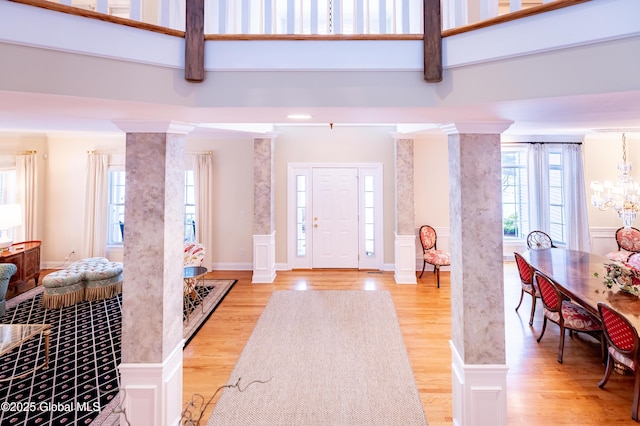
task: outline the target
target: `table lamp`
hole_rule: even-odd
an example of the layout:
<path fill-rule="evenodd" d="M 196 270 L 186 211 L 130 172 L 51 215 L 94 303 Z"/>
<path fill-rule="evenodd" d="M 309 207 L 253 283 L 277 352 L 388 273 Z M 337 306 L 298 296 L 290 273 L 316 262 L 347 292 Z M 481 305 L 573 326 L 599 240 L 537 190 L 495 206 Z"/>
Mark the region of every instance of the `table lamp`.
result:
<path fill-rule="evenodd" d="M 13 238 L 9 236 L 9 230 L 14 227 L 21 225 L 22 218 L 21 217 L 21 206 L 18 204 L 0 204 L 0 251 L 5 251 L 13 244 Z"/>

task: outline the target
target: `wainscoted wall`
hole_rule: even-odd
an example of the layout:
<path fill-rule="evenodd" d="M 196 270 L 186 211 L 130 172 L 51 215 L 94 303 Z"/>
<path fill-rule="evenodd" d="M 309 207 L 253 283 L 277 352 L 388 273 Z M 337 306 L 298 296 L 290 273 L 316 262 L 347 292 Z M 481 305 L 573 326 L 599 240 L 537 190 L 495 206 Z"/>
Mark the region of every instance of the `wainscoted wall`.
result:
<path fill-rule="evenodd" d="M 615 238 L 615 234 L 618 228 L 604 227 L 591 227 L 590 232 L 591 252 L 602 255 L 617 250 L 618 248 Z"/>

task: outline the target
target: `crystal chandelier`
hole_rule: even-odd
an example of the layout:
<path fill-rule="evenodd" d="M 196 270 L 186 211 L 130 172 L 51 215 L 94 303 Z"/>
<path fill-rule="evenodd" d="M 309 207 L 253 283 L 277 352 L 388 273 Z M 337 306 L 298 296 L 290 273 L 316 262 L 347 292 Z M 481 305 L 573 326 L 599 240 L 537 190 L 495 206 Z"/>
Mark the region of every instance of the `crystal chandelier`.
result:
<path fill-rule="evenodd" d="M 632 164 L 627 162 L 626 153 L 626 137 L 623 132 L 622 137 L 623 155 L 622 162 L 618 163 L 618 170 L 621 174 L 617 178 L 616 182 L 606 181 L 603 183 L 596 181 L 591 182 L 590 186 L 593 192 L 591 196 L 591 201 L 593 205 L 601 210 L 612 210 L 618 213 L 619 218 L 621 218 L 625 228 L 631 227 L 632 221 L 636 219 L 636 215 L 640 210 L 640 186 L 629 174 L 632 169 Z"/>

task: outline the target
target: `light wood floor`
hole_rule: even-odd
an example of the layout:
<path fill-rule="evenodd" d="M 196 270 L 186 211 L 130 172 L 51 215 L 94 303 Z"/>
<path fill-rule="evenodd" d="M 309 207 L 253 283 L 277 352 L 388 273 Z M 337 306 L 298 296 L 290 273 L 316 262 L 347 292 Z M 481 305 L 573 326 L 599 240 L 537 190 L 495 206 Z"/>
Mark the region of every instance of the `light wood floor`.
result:
<path fill-rule="evenodd" d="M 279 272 L 274 284 L 250 284 L 251 272 L 211 272 L 211 278 L 237 278 L 238 282 L 184 351 L 183 388 L 184 407 L 195 393 L 209 400 L 217 388 L 225 384 L 272 291 L 284 289 L 346 289 L 389 290 L 392 295 L 429 426 L 452 425 L 451 358 L 449 343 L 451 337 L 450 290 L 449 273 L 442 273 L 440 290 L 436 288 L 435 276 L 427 271 L 417 285 L 396 285 L 391 272 L 379 273 L 323 270 Z M 596 387 L 604 372 L 598 342 L 588 336 L 566 337 L 563 365 L 557 362 L 558 326 L 550 323 L 540 344 L 535 341 L 541 328 L 541 307 L 539 302 L 533 327 L 529 327 L 530 297 L 526 295 L 518 314 L 514 310 L 521 290 L 514 262 L 505 262 L 505 313 L 508 374 L 508 425 L 635 425 L 630 416 L 633 376 L 613 374 L 605 390 Z M 204 425 L 216 400 L 205 410 Z"/>

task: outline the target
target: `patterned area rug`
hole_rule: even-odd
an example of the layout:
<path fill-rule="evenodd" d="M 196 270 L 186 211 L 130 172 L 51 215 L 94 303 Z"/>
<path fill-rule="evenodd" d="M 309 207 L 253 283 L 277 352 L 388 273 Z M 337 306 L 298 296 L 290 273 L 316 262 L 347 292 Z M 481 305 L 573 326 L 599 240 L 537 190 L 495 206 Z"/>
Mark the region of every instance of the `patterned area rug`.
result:
<path fill-rule="evenodd" d="M 19 379 L 9 379 L 31 371 L 34 367 L 43 363 L 45 352 L 44 337 L 34 337 L 9 353 L 0 357 L 0 425 L 82 425 L 108 414 L 106 407 L 110 404 L 116 403 L 119 390 L 119 375 L 116 367 L 120 364 L 121 320 L 122 316 L 121 295 L 106 300 L 82 303 L 61 309 L 46 310 L 41 306 L 42 286 L 9 301 L 7 313 L 0 320 L 4 324 L 51 324 L 49 369 L 42 368 Z M 189 321 L 184 321 L 185 331 L 184 338 L 187 343 L 208 318 L 236 281 L 232 280 L 206 280 L 204 286 L 198 287 L 198 292 L 204 303 L 194 302 L 194 311 L 189 313 Z"/>

